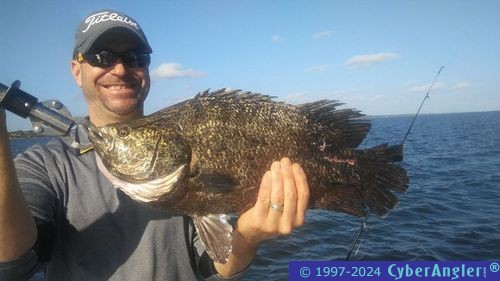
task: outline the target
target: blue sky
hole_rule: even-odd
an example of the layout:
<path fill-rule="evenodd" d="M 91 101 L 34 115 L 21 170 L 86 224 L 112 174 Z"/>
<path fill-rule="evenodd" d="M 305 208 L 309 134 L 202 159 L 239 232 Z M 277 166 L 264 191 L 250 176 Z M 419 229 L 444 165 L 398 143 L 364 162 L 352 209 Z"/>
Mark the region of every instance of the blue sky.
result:
<path fill-rule="evenodd" d="M 74 32 L 80 20 L 93 11 L 102 8 L 111 8 L 125 12 L 137 20 L 144 29 L 153 48 L 151 71 L 153 77 L 151 91 L 145 106 L 147 114 L 159 109 L 195 95 L 199 91 L 224 87 L 242 89 L 276 96 L 281 100 L 292 103 L 302 103 L 326 98 L 339 100 L 370 115 L 414 114 L 440 66 L 446 65 L 421 112 L 428 113 L 462 112 L 500 110 L 500 1 L 427 0 L 419 1 L 205 1 L 77 1 L 73 0 L 45 1 L 2 1 L 0 8 L 0 61 L 0 82 L 6 85 L 21 79 L 23 90 L 36 96 L 41 100 L 57 99 L 63 102 L 75 116 L 84 116 L 86 112 L 83 96 L 70 75 L 69 67 L 74 41 Z M 30 129 L 30 122 L 8 113 L 8 130 Z"/>

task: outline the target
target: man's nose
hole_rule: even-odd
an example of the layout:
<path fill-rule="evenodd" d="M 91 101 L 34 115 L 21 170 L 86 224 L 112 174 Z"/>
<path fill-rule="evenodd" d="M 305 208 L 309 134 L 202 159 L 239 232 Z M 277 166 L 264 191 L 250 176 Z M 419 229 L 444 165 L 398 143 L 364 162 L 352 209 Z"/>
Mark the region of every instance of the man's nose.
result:
<path fill-rule="evenodd" d="M 122 60 L 123 59 L 118 59 L 117 61 L 110 71 L 110 73 L 115 75 L 118 76 L 122 76 L 126 74 L 128 70 L 127 71 L 127 67 L 124 64 Z"/>

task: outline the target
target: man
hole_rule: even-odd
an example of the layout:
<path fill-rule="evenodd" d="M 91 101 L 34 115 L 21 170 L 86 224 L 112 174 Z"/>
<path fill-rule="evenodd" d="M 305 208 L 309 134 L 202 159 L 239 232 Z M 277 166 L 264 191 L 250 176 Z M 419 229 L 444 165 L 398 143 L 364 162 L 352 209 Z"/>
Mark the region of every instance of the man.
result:
<path fill-rule="evenodd" d="M 189 217 L 171 215 L 136 202 L 114 187 L 96 168 L 94 152 L 78 153 L 64 145 L 58 138 L 43 146 L 35 146 L 13 160 L 10 154 L 4 113 L 1 109 L 0 120 L 0 280 L 25 280 L 44 265 L 47 280 L 193 280 L 203 278 L 211 280 L 228 279 L 235 280 L 240 278 L 253 260 L 260 242 L 278 235 L 285 235 L 303 224 L 308 203 L 309 191 L 306 176 L 298 164 L 293 164 L 286 158 L 274 163 L 262 179 L 257 200 L 254 207 L 239 217 L 233 235 L 232 253 L 227 263 L 221 264 L 212 262 L 201 245 Z M 130 16 L 111 10 L 103 10 L 94 13 L 81 22 L 76 34 L 76 43 L 71 68 L 74 79 L 83 92 L 88 106 L 89 120 L 97 126 L 143 117 L 143 103 L 149 91 L 150 80 L 148 67 L 152 50 L 140 26 Z"/>

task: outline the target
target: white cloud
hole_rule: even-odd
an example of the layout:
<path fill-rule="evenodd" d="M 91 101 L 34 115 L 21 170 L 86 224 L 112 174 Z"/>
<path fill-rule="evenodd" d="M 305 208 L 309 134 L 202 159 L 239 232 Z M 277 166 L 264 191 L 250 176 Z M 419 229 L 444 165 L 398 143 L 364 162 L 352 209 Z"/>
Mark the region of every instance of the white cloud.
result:
<path fill-rule="evenodd" d="M 277 43 L 283 41 L 283 38 L 281 36 L 277 35 L 273 35 L 271 39 L 271 40 L 273 43 Z"/>
<path fill-rule="evenodd" d="M 313 38 L 315 39 L 319 39 L 329 37 L 334 33 L 332 30 L 325 30 L 323 31 L 317 32 L 312 35 Z"/>
<path fill-rule="evenodd" d="M 335 100 L 340 102 L 349 104 L 353 97 L 359 93 L 359 89 L 348 89 L 346 90 L 339 90 L 335 91 L 319 92 L 301 91 L 291 92 L 287 94 L 283 97 L 284 101 L 293 104 L 299 104 L 311 102 L 324 99 Z"/>
<path fill-rule="evenodd" d="M 291 104 L 299 104 L 303 103 L 308 102 L 310 98 L 310 94 L 308 92 L 302 91 L 304 92 L 292 92 L 288 94 L 284 97 L 284 101 Z"/>
<path fill-rule="evenodd" d="M 363 67 L 365 67 L 380 63 L 387 61 L 393 60 L 399 58 L 399 54 L 395 53 L 376 53 L 378 54 L 373 54 L 357 55 L 352 57 L 345 62 L 345 65 L 352 68 Z"/>
<path fill-rule="evenodd" d="M 420 85 L 419 85 L 409 88 L 409 91 L 415 93 L 425 93 L 430 89 L 431 85 L 431 83 L 428 84 Z M 441 82 L 436 82 L 431 90 L 442 89 L 446 87 L 446 84 Z"/>
<path fill-rule="evenodd" d="M 376 101 L 385 100 L 386 98 L 386 96 L 384 95 L 380 95 L 381 94 L 372 96 L 359 97 L 356 99 L 355 100 L 367 102 L 372 102 Z"/>
<path fill-rule="evenodd" d="M 203 72 L 192 69 L 184 69 L 182 65 L 178 63 L 164 63 L 159 66 L 151 71 L 152 78 L 163 79 L 169 79 L 185 77 L 198 77 L 205 76 L 205 73 Z"/>
<path fill-rule="evenodd" d="M 326 70 L 330 67 L 330 65 L 324 64 L 322 65 L 317 65 L 309 67 L 304 70 L 307 72 L 322 72 Z"/>
<path fill-rule="evenodd" d="M 339 101 L 344 103 L 348 107 L 355 107 L 361 103 L 374 102 L 388 99 L 387 98 L 387 96 L 379 94 L 377 95 L 366 95 L 357 90 L 353 90 L 339 91 L 335 97 L 335 99 L 339 100 Z"/>
<path fill-rule="evenodd" d="M 452 89 L 458 89 L 456 90 L 468 88 L 472 86 L 472 84 L 470 82 L 466 81 L 462 81 L 457 83 L 452 86 Z"/>

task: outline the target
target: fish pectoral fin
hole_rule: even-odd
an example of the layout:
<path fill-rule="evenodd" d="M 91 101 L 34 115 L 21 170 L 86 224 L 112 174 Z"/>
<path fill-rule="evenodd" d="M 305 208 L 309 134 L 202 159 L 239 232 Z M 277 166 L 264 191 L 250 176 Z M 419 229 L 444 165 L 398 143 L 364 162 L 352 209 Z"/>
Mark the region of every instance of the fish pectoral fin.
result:
<path fill-rule="evenodd" d="M 192 180 L 195 185 L 199 190 L 203 190 L 208 192 L 219 193 L 232 192 L 238 185 L 236 181 L 233 177 L 227 175 L 219 174 L 201 174 L 192 179 Z"/>
<path fill-rule="evenodd" d="M 203 244 L 205 245 L 207 253 L 214 262 L 222 263 L 222 264 L 226 263 L 232 250 L 232 233 L 233 229 L 229 221 L 229 216 L 222 214 L 217 215 L 212 214 L 204 216 L 193 216 L 192 218 L 198 234 Z"/>

